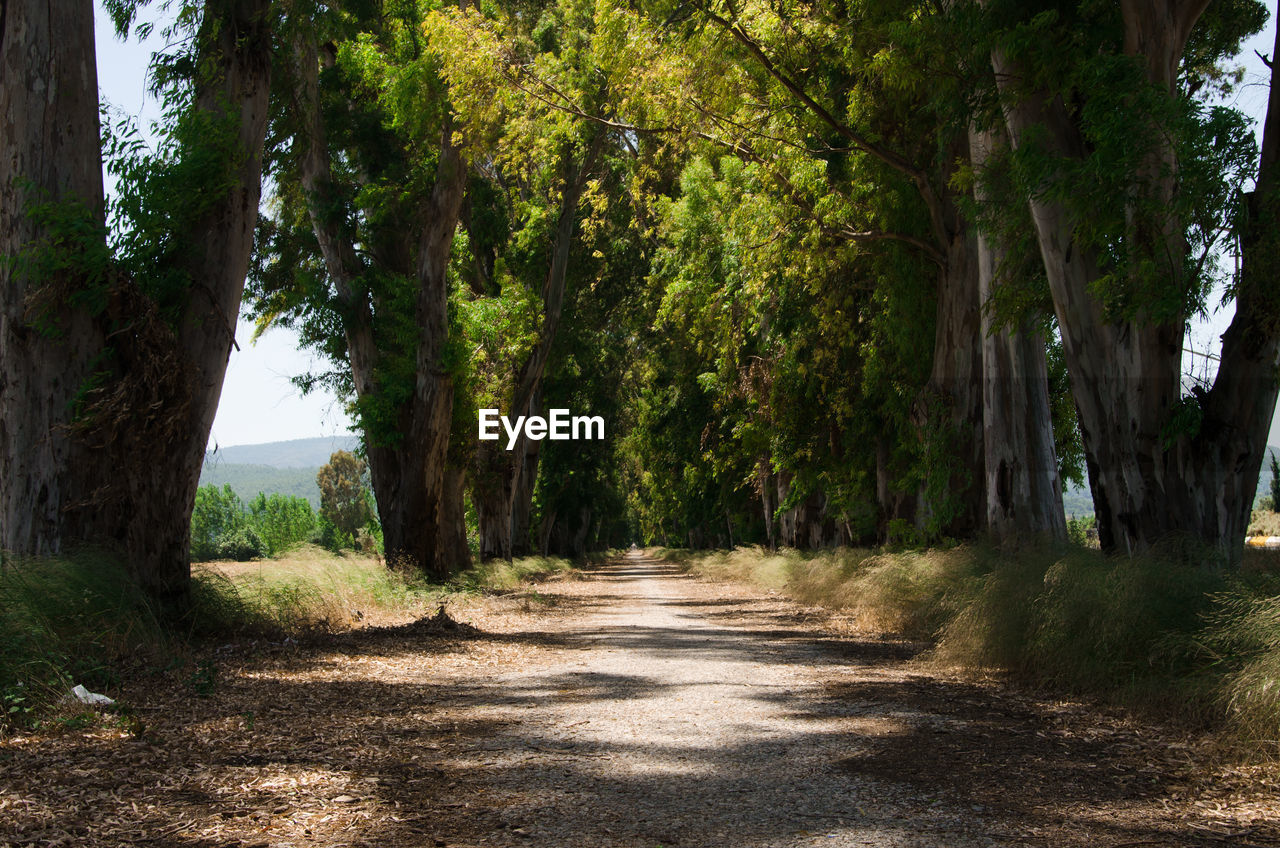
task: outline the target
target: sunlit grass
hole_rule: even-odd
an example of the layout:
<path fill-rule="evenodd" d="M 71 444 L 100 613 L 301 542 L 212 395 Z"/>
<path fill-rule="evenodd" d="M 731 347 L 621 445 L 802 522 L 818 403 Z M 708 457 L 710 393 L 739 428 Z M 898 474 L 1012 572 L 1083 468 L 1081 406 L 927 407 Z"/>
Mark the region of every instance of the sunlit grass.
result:
<path fill-rule="evenodd" d="M 1001 671 L 1059 691 L 1098 696 L 1196 722 L 1227 725 L 1242 739 L 1280 740 L 1280 580 L 1273 565 L 1254 556 L 1241 574 L 1227 574 L 1213 567 L 1213 557 L 1188 545 L 1169 545 L 1141 558 L 1108 558 L 1096 551 L 1068 545 L 1008 553 L 981 544 L 947 549 L 887 553 L 861 550 L 803 552 L 743 548 L 730 552 L 656 551 L 700 576 L 749 582 L 805 603 L 842 611 L 860 627 L 931 643 L 919 661 L 938 667 Z"/>

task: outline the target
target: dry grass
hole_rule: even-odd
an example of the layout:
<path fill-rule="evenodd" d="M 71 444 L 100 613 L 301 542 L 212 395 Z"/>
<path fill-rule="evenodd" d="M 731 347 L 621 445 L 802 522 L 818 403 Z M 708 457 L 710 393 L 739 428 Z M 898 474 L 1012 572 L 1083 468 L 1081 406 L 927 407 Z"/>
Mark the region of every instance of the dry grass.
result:
<path fill-rule="evenodd" d="M 846 614 L 858 628 L 870 632 L 888 632 L 914 639 L 932 639 L 955 612 L 956 602 L 979 569 L 972 549 L 959 549 L 886 554 L 861 549 L 809 552 L 786 550 L 772 552 L 756 547 L 743 547 L 731 551 L 697 552 L 660 550 L 658 555 L 680 564 L 696 575 L 712 579 L 745 581 L 764 589 L 781 593 L 805 604 L 838 610 Z"/>
<path fill-rule="evenodd" d="M 1250 556 L 1242 573 L 1229 576 L 1206 566 L 1206 554 L 1191 547 L 1174 545 L 1136 559 L 1108 559 L 1098 552 L 1073 546 L 1025 550 L 1013 555 L 977 544 L 950 549 L 881 553 L 859 550 L 809 552 L 742 549 L 730 552 L 661 552 L 697 576 L 756 584 L 806 604 L 842 611 L 864 631 L 880 631 L 935 644 L 922 660 L 937 668 L 1003 671 L 1058 691 L 1098 696 L 1201 724 L 1228 724 L 1240 738 L 1258 741 L 1280 739 L 1280 584 L 1275 557 Z"/>
<path fill-rule="evenodd" d="M 1252 512 L 1247 534 L 1251 536 L 1280 536 L 1280 513 L 1269 510 L 1261 509 Z"/>

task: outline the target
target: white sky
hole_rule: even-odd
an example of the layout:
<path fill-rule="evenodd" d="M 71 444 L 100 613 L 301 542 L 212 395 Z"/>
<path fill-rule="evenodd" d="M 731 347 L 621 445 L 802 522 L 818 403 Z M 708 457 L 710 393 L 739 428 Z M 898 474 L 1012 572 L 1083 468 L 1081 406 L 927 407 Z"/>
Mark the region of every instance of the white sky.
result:
<path fill-rule="evenodd" d="M 297 336 L 290 331 L 278 328 L 267 331 L 256 344 L 251 342 L 252 326 L 241 321 L 236 328 L 240 351 L 233 350 L 209 444 L 226 446 L 349 433 L 351 421 L 332 394 L 317 392 L 303 398 L 288 380 L 311 369 L 313 357 L 297 349 Z M 97 6 L 97 55 L 101 96 L 121 112 L 140 117 L 144 125 L 156 117 L 155 104 L 146 94 L 145 75 L 151 52 L 163 45 L 158 31 L 146 44 L 120 42 L 99 2 Z M 1269 74 L 1253 50 L 1269 56 L 1274 46 L 1276 20 L 1274 13 L 1266 29 L 1250 42 L 1240 60 L 1247 68 L 1246 84 L 1236 97 L 1238 106 L 1258 120 L 1266 111 Z M 1214 313 L 1209 320 L 1192 327 L 1190 337 L 1195 351 L 1216 353 L 1220 345 L 1219 337 L 1231 320 L 1233 305 Z M 1274 416 L 1268 443 L 1280 445 L 1280 415 Z"/>

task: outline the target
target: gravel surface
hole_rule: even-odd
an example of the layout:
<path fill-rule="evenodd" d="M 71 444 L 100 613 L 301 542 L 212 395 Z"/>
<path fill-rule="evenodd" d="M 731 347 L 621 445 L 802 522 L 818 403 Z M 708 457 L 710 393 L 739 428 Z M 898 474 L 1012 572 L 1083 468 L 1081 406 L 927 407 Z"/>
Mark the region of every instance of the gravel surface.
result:
<path fill-rule="evenodd" d="M 507 822 L 522 829 L 517 837 L 542 845 L 710 846 L 890 846 L 999 844 L 1005 828 L 971 806 L 873 778 L 850 775 L 840 762 L 866 749 L 867 740 L 943 724 L 946 719 L 898 704 L 832 700 L 827 683 L 835 656 L 821 638 L 806 630 L 746 628 L 724 620 L 724 599 L 710 598 L 662 564 L 635 554 L 596 577 L 590 589 L 596 608 L 565 633 L 591 650 L 554 666 L 501 674 L 487 685 L 506 694 L 485 714 L 502 728 L 489 741 L 499 770 L 491 784 L 507 802 Z M 864 668 L 870 679 L 902 680 L 903 673 Z"/>
<path fill-rule="evenodd" d="M 634 554 L 573 576 L 497 597 L 456 600 L 448 612 L 397 626 L 369 627 L 302 645 L 229 645 L 210 650 L 198 668 L 216 668 L 214 686 L 183 670 L 131 680 L 117 693 L 134 718 L 0 739 L 0 844 L 225 848 L 538 846 L 542 848 L 730 848 L 826 846 L 1280 846 L 1274 773 L 1215 758 L 1212 742 L 1080 703 L 1043 699 L 992 680 L 942 675 L 913 660 L 919 646 L 852 630 L 837 616 L 738 585 L 692 579 L 664 562 Z"/>

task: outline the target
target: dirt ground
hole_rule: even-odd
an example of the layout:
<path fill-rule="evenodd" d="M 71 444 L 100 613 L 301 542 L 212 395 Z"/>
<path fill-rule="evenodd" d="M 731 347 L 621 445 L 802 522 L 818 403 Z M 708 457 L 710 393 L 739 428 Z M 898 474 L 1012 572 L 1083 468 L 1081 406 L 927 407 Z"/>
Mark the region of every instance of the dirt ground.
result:
<path fill-rule="evenodd" d="M 119 694 L 137 719 L 0 740 L 0 845 L 152 845 L 203 848 L 313 846 L 834 846 L 1280 846 L 1280 800 L 1267 773 L 1215 761 L 1210 742 L 1082 704 L 1039 699 L 998 683 L 938 675 L 911 661 L 917 646 L 849 631 L 837 617 L 738 586 L 695 580 L 658 561 L 635 554 L 578 576 L 450 607 L 458 627 L 438 620 L 359 630 L 304 645 L 228 645 L 210 650 L 197 666 L 130 681 Z"/>

